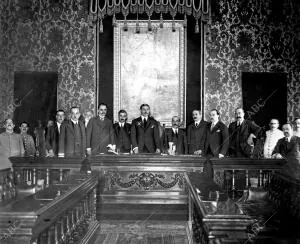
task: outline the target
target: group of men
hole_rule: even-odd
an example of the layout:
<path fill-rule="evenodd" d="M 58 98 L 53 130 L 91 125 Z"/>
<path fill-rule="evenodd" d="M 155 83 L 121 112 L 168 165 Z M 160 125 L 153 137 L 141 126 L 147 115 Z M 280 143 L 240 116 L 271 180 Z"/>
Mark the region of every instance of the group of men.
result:
<path fill-rule="evenodd" d="M 235 109 L 235 120 L 227 127 L 220 119 L 220 112 L 216 109 L 209 110 L 209 122 L 202 120 L 201 110 L 193 110 L 192 114 L 194 122 L 189 125 L 186 131 L 181 128 L 181 122 L 178 116 L 172 117 L 171 128 L 164 128 L 151 116 L 149 104 L 140 105 L 140 116 L 133 120 L 130 125 L 127 121 L 127 112 L 121 109 L 118 114 L 119 121 L 113 124 L 111 120 L 106 117 L 107 111 L 107 104 L 101 103 L 98 107 L 98 116 L 92 117 L 91 113 L 84 118 L 80 113 L 79 107 L 71 107 L 69 119 L 65 118 L 64 110 L 58 110 L 56 114 L 56 121 L 48 128 L 45 140 L 47 156 L 58 156 L 58 157 L 95 155 L 108 152 L 121 153 L 142 153 L 185 154 L 194 154 L 209 157 L 216 157 L 221 158 L 227 155 L 233 157 L 249 157 L 253 151 L 254 139 L 260 137 L 261 129 L 255 122 L 245 119 L 245 114 L 242 108 Z M 300 119 L 296 118 L 295 123 L 296 128 L 294 132 L 291 124 L 283 124 L 283 132 L 278 129 L 280 121 L 271 118 L 270 129 L 266 133 L 266 138 L 264 144 L 264 157 L 281 158 L 299 152 L 300 138 Z M 0 153 L 9 156 L 27 155 L 28 156 L 35 155 L 35 146 L 33 138 L 28 133 L 28 123 L 24 122 L 20 125 L 21 134 L 14 133 L 14 124 L 11 118 L 5 121 L 5 132 L 0 135 Z"/>

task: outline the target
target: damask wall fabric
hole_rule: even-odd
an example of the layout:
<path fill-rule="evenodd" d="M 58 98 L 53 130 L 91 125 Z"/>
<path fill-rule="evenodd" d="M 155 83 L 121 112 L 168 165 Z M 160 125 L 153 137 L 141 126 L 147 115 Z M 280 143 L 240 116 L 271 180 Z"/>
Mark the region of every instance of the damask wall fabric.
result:
<path fill-rule="evenodd" d="M 300 110 L 300 43 L 299 28 L 300 4 L 295 0 L 223 0 L 218 1 L 213 22 L 210 28 L 211 30 L 206 39 L 205 70 L 205 110 L 216 108 L 220 110 L 222 119 L 228 125 L 234 118 L 234 109 L 242 105 L 241 76 L 241 72 L 286 72 L 288 77 L 288 106 L 287 108 L 288 120 L 292 120 L 295 116 L 299 116 Z"/>
<path fill-rule="evenodd" d="M 288 76 L 288 120 L 300 115 L 300 46 L 299 25 L 300 7 L 297 0 L 222 0 L 217 2 L 217 6 L 210 29 L 210 33 L 206 39 L 205 66 L 205 111 L 214 108 L 218 108 L 222 115 L 222 119 L 227 125 L 234 117 L 234 109 L 242 105 L 241 76 L 241 71 L 254 72 L 286 72 Z M 93 35 L 91 40 L 87 40 L 88 24 L 88 0 L 1 0 L 0 11 L 0 121 L 13 113 L 14 109 L 13 101 L 14 71 L 58 71 L 59 82 L 58 89 L 58 108 L 68 109 L 73 105 L 79 104 L 82 109 L 89 108 L 94 110 L 96 90 L 95 80 L 96 41 Z"/>
<path fill-rule="evenodd" d="M 1 0 L 0 9 L 0 118 L 1 121 L 12 114 L 14 110 L 13 96 L 14 78 L 14 72 L 19 71 L 53 71 L 58 72 L 58 102 L 57 107 L 68 110 L 71 106 L 78 105 L 84 110 L 88 108 L 94 110 L 95 102 L 95 55 L 96 51 L 95 38 L 87 39 L 88 25 L 88 1 L 84 0 L 64 0 L 60 1 L 52 0 Z"/>

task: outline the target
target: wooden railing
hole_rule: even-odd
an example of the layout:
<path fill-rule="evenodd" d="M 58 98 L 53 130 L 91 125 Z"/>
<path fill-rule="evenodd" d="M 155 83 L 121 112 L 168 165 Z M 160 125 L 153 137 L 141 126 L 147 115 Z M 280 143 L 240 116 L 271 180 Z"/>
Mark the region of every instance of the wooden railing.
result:
<path fill-rule="evenodd" d="M 22 183 L 29 183 L 35 186 L 38 182 L 38 180 L 43 180 L 45 185 L 48 186 L 52 183 L 62 181 L 66 177 L 73 171 L 79 171 L 82 165 L 84 158 L 70 158 L 32 157 L 11 157 L 10 159 L 12 163 L 14 171 L 14 176 L 16 185 Z"/>
<path fill-rule="evenodd" d="M 197 175 L 194 180 L 190 180 L 190 176 L 186 173 L 185 175 L 188 191 L 188 197 L 189 217 L 187 226 L 187 230 L 189 239 L 189 243 L 198 243 L 202 244 L 215 243 L 244 243 L 248 239 L 247 230 L 250 224 L 255 221 L 249 216 L 243 213 L 232 199 L 210 179 L 203 175 Z"/>
<path fill-rule="evenodd" d="M 95 172 L 90 175 L 78 172 L 71 175 L 60 183 L 52 185 L 32 195 L 19 199 L 18 197 L 10 203 L 0 207 L 0 243 L 18 243 L 21 239 L 23 244 L 27 243 L 44 244 L 49 243 L 53 244 L 68 243 L 79 243 L 79 241 L 84 241 L 85 235 L 89 235 L 97 229 L 99 225 L 96 219 L 96 194 L 99 178 L 99 173 Z"/>
<path fill-rule="evenodd" d="M 270 182 L 272 174 L 277 171 L 281 171 L 286 163 L 286 159 L 265 159 L 231 158 L 224 158 L 220 159 L 210 159 L 214 172 L 214 180 L 221 188 L 226 189 L 227 193 L 231 193 L 233 197 L 239 197 L 242 192 L 250 187 L 267 187 Z"/>
<path fill-rule="evenodd" d="M 254 185 L 252 179 L 256 178 L 257 186 L 268 186 L 272 184 L 273 174 L 277 171 L 281 171 L 286 162 L 285 160 L 261 159 L 241 159 L 237 158 L 207 159 L 195 155 L 181 156 L 137 155 L 102 155 L 91 158 L 35 158 L 31 157 L 17 158 L 11 158 L 17 183 L 31 182 L 34 187 L 40 179 L 44 179 L 46 188 L 33 195 L 37 199 L 27 198 L 35 207 L 25 210 L 27 205 L 20 205 L 25 200 L 18 199 L 8 205 L 3 206 L 0 210 L 0 227 L 2 231 L 1 238 L 9 238 L 2 233 L 13 232 L 26 239 L 30 243 L 71 243 L 79 239 L 87 240 L 82 237 L 86 229 L 86 223 L 95 222 L 92 228 L 93 232 L 97 227 L 97 211 L 104 199 L 111 205 L 116 198 L 119 202 L 131 203 L 126 197 L 134 195 L 135 198 L 140 198 L 138 203 L 157 204 L 189 204 L 189 231 L 200 243 L 206 243 L 212 240 L 216 241 L 226 238 L 231 241 L 235 240 L 237 233 L 239 236 L 238 240 L 244 240 L 244 234 L 245 226 L 251 222 L 250 217 L 239 214 L 228 214 L 222 217 L 210 214 L 207 209 L 215 206 L 215 201 L 202 201 L 187 174 L 194 172 L 202 173 L 208 163 L 212 165 L 214 173 L 214 184 L 224 196 L 235 197 L 229 194 L 236 190 L 243 190 Z M 76 177 L 83 175 L 75 172 L 90 168 L 93 173 L 81 181 Z M 245 185 L 238 189 L 237 183 L 237 172 L 243 172 Z M 283 198 L 278 196 L 282 193 L 277 191 L 273 186 L 273 196 L 275 201 L 282 202 Z M 227 234 L 221 231 L 206 231 L 210 228 L 218 228 L 224 224 Z M 50 198 L 43 198 L 43 192 L 51 195 L 55 192 L 61 195 Z M 299 189 L 293 195 L 292 201 L 299 201 Z M 231 225 L 225 224 L 225 219 L 228 223 L 235 224 L 236 219 L 239 224 L 230 232 Z M 131 198 L 132 203 L 137 203 L 137 199 Z M 212 190 L 212 195 L 215 195 L 216 190 Z M 14 224 L 7 227 L 7 223 Z M 15 207 L 17 202 L 20 208 Z M 275 186 L 278 182 L 280 181 L 274 181 Z M 108 194 L 116 194 L 116 197 Z"/>
<path fill-rule="evenodd" d="M 7 202 L 14 198 L 16 195 L 16 190 L 14 182 L 13 174 L 11 169 L 9 168 L 5 168 L 7 169 L 1 169 L 0 172 L 0 203 L 5 202 Z"/>

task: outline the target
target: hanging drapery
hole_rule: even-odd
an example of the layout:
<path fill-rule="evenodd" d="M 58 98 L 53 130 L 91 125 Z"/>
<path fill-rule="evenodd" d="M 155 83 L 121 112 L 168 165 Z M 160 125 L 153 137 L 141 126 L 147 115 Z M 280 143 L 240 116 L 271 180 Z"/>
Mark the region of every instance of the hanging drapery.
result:
<path fill-rule="evenodd" d="M 178 13 L 183 17 L 186 24 L 186 15 L 193 16 L 195 19 L 195 32 L 199 34 L 199 20 L 206 22 L 210 19 L 210 0 L 90 0 L 89 15 L 89 22 L 91 27 L 98 22 L 99 24 L 99 32 L 103 32 L 103 19 L 107 16 L 113 16 L 113 26 L 116 18 L 115 14 L 122 14 L 124 17 L 124 25 L 126 25 L 126 21 L 129 14 L 136 14 L 137 16 L 140 14 L 147 14 L 149 22 L 149 30 L 151 30 L 151 17 L 153 13 L 160 14 L 160 27 L 163 28 L 163 15 L 171 15 L 173 21 Z M 125 26 L 124 30 L 126 30 L 126 26 Z"/>

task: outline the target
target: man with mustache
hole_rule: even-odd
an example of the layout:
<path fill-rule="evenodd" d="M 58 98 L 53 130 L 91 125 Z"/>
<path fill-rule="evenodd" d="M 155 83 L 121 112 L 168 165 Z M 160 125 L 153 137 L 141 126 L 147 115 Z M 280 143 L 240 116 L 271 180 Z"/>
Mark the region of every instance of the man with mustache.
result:
<path fill-rule="evenodd" d="M 23 143 L 25 151 L 25 155 L 28 156 L 35 156 L 35 152 L 36 152 L 35 148 L 35 144 L 34 140 L 32 136 L 28 134 L 29 126 L 29 124 L 25 121 L 21 123 L 20 128 L 21 133 L 20 134 L 22 138 Z"/>
<path fill-rule="evenodd" d="M 119 118 L 119 122 L 116 122 L 113 126 L 115 134 L 116 143 L 116 147 L 119 152 L 122 153 L 129 153 L 131 148 L 131 126 L 128 122 L 127 124 L 127 112 L 124 110 L 120 110 L 118 113 Z"/>
<path fill-rule="evenodd" d="M 201 110 L 196 110 L 195 108 L 192 113 L 193 118 L 194 122 L 188 126 L 187 133 L 188 153 L 190 154 L 194 154 L 199 155 L 203 154 L 206 134 L 207 121 L 202 120 Z"/>
<path fill-rule="evenodd" d="M 212 109 L 209 114 L 211 122 L 207 125 L 206 133 L 205 148 L 204 146 L 205 151 L 205 155 L 208 157 L 214 157 L 223 158 L 227 153 L 229 143 L 228 138 L 228 130 L 226 126 L 223 122 L 220 121 L 219 117 L 220 115 L 218 110 L 214 109 Z"/>
<path fill-rule="evenodd" d="M 270 126 L 270 130 L 266 131 L 266 137 L 264 145 L 264 149 L 263 154 L 264 154 L 264 158 L 271 158 L 272 154 L 273 151 L 279 139 L 283 138 L 284 136 L 283 132 L 282 131 L 278 129 L 279 125 L 279 121 L 276 119 L 271 119 L 269 125 Z"/>
<path fill-rule="evenodd" d="M 299 157 L 300 141 L 300 137 L 294 136 L 293 133 L 292 125 L 290 124 L 285 124 L 282 126 L 284 137 L 280 139 L 279 139 L 272 153 L 272 158 L 281 159 L 281 158 L 296 157 L 294 158 Z"/>
<path fill-rule="evenodd" d="M 5 132 L 1 133 L 0 136 L 0 169 L 11 167 L 11 163 L 9 159 L 7 158 L 14 156 L 24 156 L 25 151 L 23 143 L 22 138 L 19 134 L 14 133 L 14 129 L 15 125 L 12 119 L 8 118 L 9 119 L 6 119 L 4 124 Z"/>
<path fill-rule="evenodd" d="M 244 110 L 241 108 L 237 108 L 235 112 L 236 121 L 229 124 L 229 155 L 233 157 L 250 157 L 254 144 L 253 139 L 257 137 L 260 131 L 260 127 L 257 125 L 252 121 L 244 119 L 244 114 L 245 116 Z"/>
<path fill-rule="evenodd" d="M 131 132 L 131 140 L 133 148 L 134 153 L 160 153 L 160 145 L 159 126 L 158 122 L 154 118 L 150 116 L 150 106 L 147 104 L 142 104 L 140 107 L 141 116 L 137 118 L 132 121 Z"/>
<path fill-rule="evenodd" d="M 167 128 L 164 130 L 163 137 L 163 148 L 165 152 L 167 152 L 172 155 L 177 154 L 177 155 L 182 154 L 186 154 L 188 153 L 187 140 L 184 129 L 179 128 L 181 123 L 179 117 L 177 116 L 173 116 L 172 119 L 172 128 Z M 170 148 L 170 146 L 172 147 L 174 148 Z"/>
<path fill-rule="evenodd" d="M 110 150 L 115 150 L 115 138 L 113 126 L 112 122 L 110 119 L 106 118 L 107 110 L 107 105 L 104 103 L 100 103 L 98 107 L 98 116 L 90 119 L 86 129 L 87 133 L 87 152 L 89 155 L 93 154 L 106 153 Z"/>

